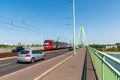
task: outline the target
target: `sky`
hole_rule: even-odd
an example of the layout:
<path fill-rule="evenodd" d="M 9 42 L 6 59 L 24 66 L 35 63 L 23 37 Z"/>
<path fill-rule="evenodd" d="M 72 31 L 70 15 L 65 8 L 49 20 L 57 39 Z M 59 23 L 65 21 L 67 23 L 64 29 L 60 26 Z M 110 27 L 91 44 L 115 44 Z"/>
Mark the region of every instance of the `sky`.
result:
<path fill-rule="evenodd" d="M 16 44 L 20 42 L 24 44 L 37 44 L 41 43 L 42 44 L 45 39 L 51 39 L 55 40 L 59 39 L 59 41 L 66 42 L 72 42 L 73 38 L 73 26 L 72 7 L 72 0 L 0 0 L 0 44 L 5 43 L 12 44 Z M 113 44 L 117 42 L 120 42 L 120 35 L 119 37 L 120 31 L 120 0 L 75 0 L 75 6 L 76 24 L 76 37 L 79 31 L 80 25 L 84 25 L 85 31 L 87 38 L 88 42 L 91 44 Z"/>

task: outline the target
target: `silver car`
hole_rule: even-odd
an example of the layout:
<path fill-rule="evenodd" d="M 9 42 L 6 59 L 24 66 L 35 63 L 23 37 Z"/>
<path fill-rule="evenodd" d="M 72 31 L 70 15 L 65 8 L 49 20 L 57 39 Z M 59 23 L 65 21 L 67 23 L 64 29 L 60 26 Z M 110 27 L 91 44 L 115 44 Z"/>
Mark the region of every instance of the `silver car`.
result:
<path fill-rule="evenodd" d="M 37 60 L 44 59 L 45 59 L 45 55 L 42 51 L 36 50 L 24 50 L 20 52 L 19 51 L 17 58 L 17 62 L 31 62 L 32 63 Z"/>

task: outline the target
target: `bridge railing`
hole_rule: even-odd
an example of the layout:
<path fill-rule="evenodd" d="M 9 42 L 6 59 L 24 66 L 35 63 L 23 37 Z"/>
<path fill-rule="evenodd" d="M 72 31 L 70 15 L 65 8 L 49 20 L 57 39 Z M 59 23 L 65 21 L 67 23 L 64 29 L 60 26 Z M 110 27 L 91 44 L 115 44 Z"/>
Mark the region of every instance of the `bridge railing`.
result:
<path fill-rule="evenodd" d="M 92 59 L 93 63 L 97 76 L 99 80 L 120 80 L 120 72 L 108 62 L 108 59 L 119 65 L 119 69 L 120 67 L 120 60 L 116 58 L 102 52 L 90 47 L 88 47 L 89 52 Z"/>

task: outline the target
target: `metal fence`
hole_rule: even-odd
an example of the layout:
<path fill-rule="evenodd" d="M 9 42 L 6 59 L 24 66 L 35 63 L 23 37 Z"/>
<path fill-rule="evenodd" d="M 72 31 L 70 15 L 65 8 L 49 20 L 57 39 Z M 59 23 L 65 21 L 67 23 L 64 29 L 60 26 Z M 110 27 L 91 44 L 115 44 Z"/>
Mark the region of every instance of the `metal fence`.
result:
<path fill-rule="evenodd" d="M 93 64 L 96 71 L 97 76 L 99 80 L 120 80 L 120 72 L 107 61 L 107 59 L 108 59 L 116 63 L 116 65 L 117 63 L 120 69 L 120 60 L 116 58 L 104 53 L 93 48 L 88 47 L 88 50 L 92 59 Z"/>

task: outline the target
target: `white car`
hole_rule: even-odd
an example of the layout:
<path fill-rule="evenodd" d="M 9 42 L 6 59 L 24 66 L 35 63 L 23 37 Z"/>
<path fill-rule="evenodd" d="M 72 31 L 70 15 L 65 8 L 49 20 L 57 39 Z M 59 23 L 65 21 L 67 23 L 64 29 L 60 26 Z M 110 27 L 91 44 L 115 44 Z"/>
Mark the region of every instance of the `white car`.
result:
<path fill-rule="evenodd" d="M 22 50 L 22 51 L 18 53 L 17 60 L 17 62 L 31 62 L 32 63 L 37 60 L 44 59 L 45 59 L 45 55 L 42 51 L 38 50 Z"/>

